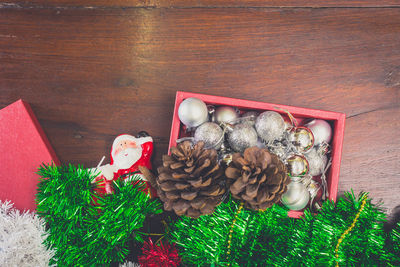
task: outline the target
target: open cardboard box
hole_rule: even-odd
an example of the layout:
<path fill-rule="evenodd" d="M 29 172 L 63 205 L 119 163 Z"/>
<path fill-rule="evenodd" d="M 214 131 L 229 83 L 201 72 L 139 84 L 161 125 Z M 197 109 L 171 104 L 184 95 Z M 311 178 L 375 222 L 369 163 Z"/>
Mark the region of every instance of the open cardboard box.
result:
<path fill-rule="evenodd" d="M 344 133 L 345 119 L 345 114 L 336 112 L 326 111 L 290 106 L 275 104 L 223 97 L 185 92 L 177 91 L 173 117 L 169 145 L 169 149 L 174 146 L 176 146 L 176 140 L 181 137 L 185 136 L 183 125 L 180 121 L 178 115 L 178 109 L 181 102 L 185 99 L 191 97 L 195 97 L 201 99 L 208 105 L 221 106 L 219 105 L 236 107 L 242 111 L 248 111 L 252 110 L 260 112 L 271 110 L 279 113 L 284 117 L 288 116 L 287 115 L 284 110 L 286 110 L 292 114 L 300 124 L 304 119 L 311 118 L 324 119 L 331 124 L 333 131 L 333 137 L 331 143 L 331 152 L 332 164 L 327 173 L 327 179 L 329 199 L 336 201 L 338 189 L 339 176 Z M 304 213 L 301 211 L 289 211 L 288 215 L 294 218 L 298 218 Z"/>

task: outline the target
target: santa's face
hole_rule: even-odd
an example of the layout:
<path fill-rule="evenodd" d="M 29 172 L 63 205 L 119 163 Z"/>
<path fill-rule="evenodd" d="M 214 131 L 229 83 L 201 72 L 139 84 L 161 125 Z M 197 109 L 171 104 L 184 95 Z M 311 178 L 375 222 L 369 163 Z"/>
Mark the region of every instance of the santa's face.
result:
<path fill-rule="evenodd" d="M 135 141 L 129 140 L 122 140 L 115 146 L 113 154 L 114 164 L 115 165 L 120 169 L 127 169 L 129 168 L 140 159 L 142 154 L 142 150 L 141 146 L 136 143 Z"/>

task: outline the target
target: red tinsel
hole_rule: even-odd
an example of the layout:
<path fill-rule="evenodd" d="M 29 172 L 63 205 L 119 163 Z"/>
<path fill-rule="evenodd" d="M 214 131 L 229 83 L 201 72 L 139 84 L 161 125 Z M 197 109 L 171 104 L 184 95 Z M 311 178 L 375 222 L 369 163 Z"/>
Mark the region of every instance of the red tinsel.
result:
<path fill-rule="evenodd" d="M 181 260 L 176 249 L 174 245 L 171 245 L 167 243 L 163 244 L 161 241 L 159 245 L 154 244 L 150 238 L 148 242 L 144 242 L 144 245 L 142 249 L 143 255 L 138 258 L 140 265 L 144 267 L 176 267 L 180 264 Z"/>

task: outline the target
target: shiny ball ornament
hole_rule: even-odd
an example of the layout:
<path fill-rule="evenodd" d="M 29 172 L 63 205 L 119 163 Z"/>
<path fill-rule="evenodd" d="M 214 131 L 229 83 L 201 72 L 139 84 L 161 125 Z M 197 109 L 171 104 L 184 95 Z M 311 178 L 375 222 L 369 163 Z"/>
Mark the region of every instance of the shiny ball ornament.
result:
<path fill-rule="evenodd" d="M 305 127 L 309 128 L 312 132 L 314 136 L 314 145 L 319 145 L 323 143 L 328 143 L 331 141 L 332 135 L 332 129 L 329 123 L 324 120 L 318 119 L 313 119 L 304 125 Z"/>
<path fill-rule="evenodd" d="M 287 160 L 287 165 L 290 177 L 291 176 L 292 177 L 303 176 L 308 173 L 309 169 L 309 164 L 305 157 L 301 155 L 291 155 Z"/>
<path fill-rule="evenodd" d="M 290 140 L 297 149 L 299 152 L 304 153 L 310 151 L 314 145 L 314 137 L 310 129 L 309 129 L 305 127 L 297 127 L 292 129 L 289 136 L 290 136 Z"/>
<path fill-rule="evenodd" d="M 310 194 L 306 187 L 299 181 L 292 180 L 292 181 L 287 187 L 287 191 L 282 195 L 281 202 L 287 207 L 291 210 L 301 210 L 306 207 L 310 199 Z"/>
<path fill-rule="evenodd" d="M 272 111 L 268 111 L 261 113 L 257 118 L 257 119 L 255 123 L 255 127 L 258 134 L 262 139 L 268 143 L 272 142 L 275 140 L 279 140 L 282 136 L 286 128 L 286 125 L 283 118 L 282 117 L 279 113 Z"/>
<path fill-rule="evenodd" d="M 208 110 L 206 104 L 201 100 L 197 98 L 188 98 L 181 102 L 181 103 L 178 110 L 178 115 L 181 122 L 185 125 L 190 128 L 196 127 L 202 124 L 207 121 L 208 121 Z"/>
<path fill-rule="evenodd" d="M 319 153 L 317 149 L 315 148 L 314 148 L 308 152 L 305 156 L 309 164 L 309 174 L 312 176 L 317 176 L 322 174 L 326 166 L 328 161 L 328 157 L 326 155 Z"/>
<path fill-rule="evenodd" d="M 194 140 L 196 143 L 200 141 L 204 141 L 205 148 L 210 149 L 208 148 L 220 149 L 221 146 L 224 140 L 224 133 L 220 126 L 218 124 L 211 122 L 205 122 L 197 128 L 196 129 L 194 135 Z"/>
<path fill-rule="evenodd" d="M 240 118 L 241 123 L 245 123 L 251 126 L 254 126 L 257 118 L 258 117 L 258 113 L 254 111 L 250 111 L 245 113 L 241 116 L 241 120 Z"/>
<path fill-rule="evenodd" d="M 216 109 L 214 115 L 214 121 L 218 123 L 228 123 L 235 124 L 239 116 L 235 109 L 231 107 L 227 106 L 221 106 Z"/>
<path fill-rule="evenodd" d="M 257 133 L 254 128 L 246 124 L 237 124 L 233 129 L 228 135 L 228 141 L 230 146 L 234 151 L 238 152 L 242 152 L 247 148 L 252 147 L 257 145 L 257 140 L 258 138 Z"/>

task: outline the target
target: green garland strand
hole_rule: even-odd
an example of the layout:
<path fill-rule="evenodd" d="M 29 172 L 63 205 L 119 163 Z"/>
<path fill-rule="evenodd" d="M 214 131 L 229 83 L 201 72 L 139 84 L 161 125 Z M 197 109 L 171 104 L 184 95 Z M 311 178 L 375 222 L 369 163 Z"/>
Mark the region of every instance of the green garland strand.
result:
<path fill-rule="evenodd" d="M 114 193 L 103 196 L 97 195 L 93 190 L 96 184 L 91 183 L 95 175 L 86 169 L 72 165 L 64 166 L 42 165 L 38 172 L 42 178 L 39 183 L 36 196 L 37 206 L 37 212 L 47 223 L 49 235 L 45 242 L 48 247 L 55 248 L 56 252 L 51 263 L 64 266 L 99 266 L 108 265 L 113 262 L 123 262 L 128 254 L 130 245 L 134 242 L 143 242 L 143 233 L 139 231 L 143 226 L 143 222 L 148 215 L 162 212 L 159 201 L 151 200 L 149 196 L 142 191 L 145 187 L 144 183 L 138 180 L 135 185 L 121 181 L 114 182 Z M 93 203 L 94 196 L 97 200 L 98 205 Z"/>
<path fill-rule="evenodd" d="M 175 223 L 171 223 L 171 228 L 167 237 L 171 243 L 176 243 L 183 261 L 186 265 L 203 266 L 217 265 L 246 266 L 249 260 L 254 264 L 257 260 L 260 246 L 266 248 L 265 244 L 260 244 L 257 238 L 261 232 L 266 229 L 270 229 L 271 234 L 276 233 L 276 227 L 280 222 L 289 221 L 287 217 L 287 211 L 276 205 L 264 212 L 258 212 L 245 209 L 240 210 L 240 203 L 231 200 L 226 203 L 221 204 L 212 215 L 205 215 L 197 219 L 193 219 L 188 217 L 182 217 Z M 230 230 L 233 229 L 232 236 L 230 239 Z M 228 245 L 228 240 L 231 240 L 230 247 Z M 231 223 L 236 219 L 235 224 Z"/>
<path fill-rule="evenodd" d="M 237 213 L 240 204 L 232 200 L 222 203 L 212 215 L 202 216 L 198 219 L 191 219 L 187 217 L 181 217 L 178 221 L 170 223 L 170 230 L 167 236 L 171 242 L 176 243 L 185 265 L 193 266 L 298 266 L 400 266 L 400 224 L 387 234 L 384 230 L 385 215 L 379 206 L 372 204 L 366 193 L 362 193 L 356 198 L 353 193 L 345 193 L 344 198 L 339 198 L 336 205 L 328 200 L 316 215 L 306 210 L 302 219 L 287 218 L 287 211 L 283 208 L 275 205 L 264 212 L 257 212 L 244 209 Z"/>

